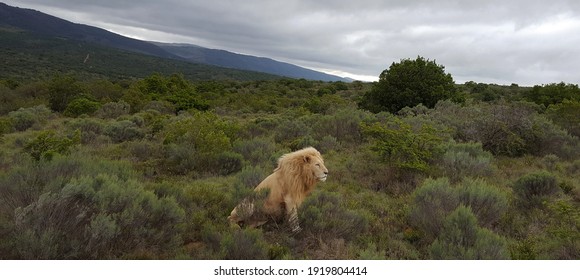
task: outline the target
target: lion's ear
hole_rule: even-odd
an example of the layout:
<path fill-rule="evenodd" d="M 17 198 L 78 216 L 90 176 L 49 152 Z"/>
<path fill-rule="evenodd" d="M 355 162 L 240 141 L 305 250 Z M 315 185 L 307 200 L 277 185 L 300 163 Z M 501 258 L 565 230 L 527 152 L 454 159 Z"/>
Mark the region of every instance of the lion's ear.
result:
<path fill-rule="evenodd" d="M 310 156 L 306 155 L 307 156 L 304 156 L 303 160 L 305 161 L 303 162 L 309 163 L 311 159 Z"/>

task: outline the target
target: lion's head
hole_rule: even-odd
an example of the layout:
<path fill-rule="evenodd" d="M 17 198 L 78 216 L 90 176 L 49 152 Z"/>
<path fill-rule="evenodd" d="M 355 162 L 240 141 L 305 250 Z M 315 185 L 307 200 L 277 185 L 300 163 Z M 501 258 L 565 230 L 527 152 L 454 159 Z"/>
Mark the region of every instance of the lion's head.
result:
<path fill-rule="evenodd" d="M 324 161 L 319 153 L 316 155 L 309 155 L 305 156 L 304 161 L 305 159 L 305 170 L 306 170 L 310 171 L 316 180 L 321 181 L 326 181 L 328 174 L 328 169 L 324 166 Z"/>
<path fill-rule="evenodd" d="M 320 153 L 315 148 L 309 147 L 285 155 L 280 158 L 278 162 L 278 166 L 277 170 L 280 170 L 294 179 L 299 179 L 309 188 L 319 181 L 326 181 L 328 174 L 328 170 L 324 164 L 324 161 Z"/>

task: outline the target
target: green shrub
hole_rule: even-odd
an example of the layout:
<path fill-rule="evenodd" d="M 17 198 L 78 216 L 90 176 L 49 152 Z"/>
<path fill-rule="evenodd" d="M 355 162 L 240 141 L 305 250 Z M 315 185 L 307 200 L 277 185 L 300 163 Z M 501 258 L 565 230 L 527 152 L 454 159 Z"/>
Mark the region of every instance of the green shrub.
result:
<path fill-rule="evenodd" d="M 525 207 L 538 207 L 542 205 L 542 201 L 546 200 L 550 196 L 556 194 L 559 190 L 556 176 L 546 171 L 539 171 L 541 172 L 531 173 L 520 177 L 512 186 L 515 194 L 518 198 L 520 204 Z"/>
<path fill-rule="evenodd" d="M 329 135 L 326 135 L 321 138 L 316 145 L 317 149 L 322 153 L 324 154 L 334 150 L 336 150 L 340 148 L 340 144 L 338 140 L 334 137 Z"/>
<path fill-rule="evenodd" d="M 10 133 L 13 132 L 14 128 L 14 127 L 10 118 L 4 117 L 0 117 L 0 136 L 4 134 Z"/>
<path fill-rule="evenodd" d="M 243 156 L 245 160 L 249 161 L 253 165 L 264 165 L 270 163 L 270 157 L 275 153 L 277 149 L 275 143 L 271 139 L 265 138 L 251 138 L 253 139 L 235 141 L 234 145 L 233 150 Z"/>
<path fill-rule="evenodd" d="M 580 141 L 561 128 L 555 125 L 543 115 L 537 115 L 533 120 L 533 131 L 529 141 L 528 148 L 533 155 L 542 156 L 553 154 L 564 159 L 577 159 L 580 155 Z"/>
<path fill-rule="evenodd" d="M 50 107 L 53 111 L 59 112 L 63 112 L 67 107 L 69 103 L 82 93 L 84 90 L 82 86 L 75 77 L 71 76 L 56 76 L 49 82 L 48 87 L 49 95 L 48 100 Z"/>
<path fill-rule="evenodd" d="M 315 138 L 320 141 L 322 139 L 326 136 L 330 136 L 335 138 L 337 142 L 342 143 L 357 144 L 361 142 L 363 138 L 363 135 L 359 124 L 364 120 L 369 118 L 369 113 L 361 110 L 349 109 L 336 110 L 333 114 L 321 115 L 315 115 L 310 118 L 311 120 L 312 132 Z"/>
<path fill-rule="evenodd" d="M 117 102 L 111 102 L 107 103 L 102 106 L 96 111 L 95 115 L 100 118 L 107 118 L 114 119 L 122 116 L 127 115 L 130 113 L 130 106 L 127 102 L 121 101 Z"/>
<path fill-rule="evenodd" d="M 491 162 L 493 157 L 488 151 L 483 151 L 481 143 L 451 143 L 441 158 L 441 166 L 445 175 L 455 182 L 467 176 L 472 177 L 485 177 L 490 176 L 493 170 Z"/>
<path fill-rule="evenodd" d="M 364 215 L 355 211 L 347 209 L 343 206 L 342 200 L 339 195 L 332 193 L 318 192 L 307 198 L 298 211 L 301 225 L 303 232 L 309 235 L 313 235 L 324 240 L 341 239 L 348 240 L 352 240 L 356 238 L 361 234 L 365 232 L 368 227 L 368 218 Z"/>
<path fill-rule="evenodd" d="M 215 154 L 218 152 L 231 149 L 231 142 L 235 136 L 237 129 L 234 124 L 224 121 L 214 114 L 210 113 L 195 112 L 192 116 L 182 115 L 170 120 L 163 133 L 165 144 L 176 143 L 181 144 L 181 143 L 190 145 L 199 152 L 205 154 Z"/>
<path fill-rule="evenodd" d="M 17 207 L 24 207 L 39 199 L 39 196 L 44 193 L 61 191 L 62 187 L 75 178 L 83 176 L 94 177 L 101 173 L 114 175 L 123 180 L 127 180 L 135 175 L 129 164 L 121 161 L 100 160 L 83 153 L 76 153 L 66 156 L 59 156 L 50 161 L 42 161 L 38 162 L 31 158 L 22 158 L 18 163 L 13 163 L 11 168 L 5 172 L 0 174 L 0 213 L 8 213 L 11 217 Z"/>
<path fill-rule="evenodd" d="M 429 112 L 429 116 L 452 128 L 455 132 L 454 139 L 460 142 L 481 142 L 484 150 L 488 151 L 495 155 L 518 156 L 529 154 L 542 156 L 548 154 L 554 154 L 564 158 L 573 158 L 578 155 L 577 141 L 560 128 L 549 121 L 543 115 L 539 115 L 537 105 L 528 103 L 518 102 L 508 103 L 502 102 L 495 104 L 481 103 L 463 107 L 449 102 L 439 102 L 434 110 Z"/>
<path fill-rule="evenodd" d="M 164 137 L 164 143 L 167 153 L 167 169 L 172 172 L 183 174 L 190 172 L 201 174 L 207 173 L 211 174 L 226 175 L 241 170 L 243 157 L 240 155 L 232 152 L 232 142 L 236 137 L 237 125 L 221 120 L 217 115 L 207 112 L 197 112 L 192 116 L 179 116 L 169 122 L 165 127 L 162 133 Z"/>
<path fill-rule="evenodd" d="M 516 260 L 533 260 L 537 259 L 538 254 L 537 250 L 537 246 L 533 240 L 528 239 L 524 239 L 516 242 L 510 245 L 509 247 L 511 259 Z"/>
<path fill-rule="evenodd" d="M 159 112 L 161 114 L 175 114 L 176 110 L 174 105 L 169 102 L 165 101 L 152 101 L 150 102 L 144 106 L 143 111 L 146 111 L 151 110 Z"/>
<path fill-rule="evenodd" d="M 457 192 L 450 184 L 448 178 L 441 178 L 437 179 L 426 179 L 421 186 L 412 193 L 413 203 L 409 217 L 410 223 L 424 232 L 428 239 L 433 239 L 439 235 L 444 221 L 448 214 L 456 208 L 459 204 L 459 200 Z"/>
<path fill-rule="evenodd" d="M 73 100 L 69 103 L 64 111 L 65 116 L 73 117 L 77 117 L 84 114 L 90 115 L 97 111 L 101 107 L 100 103 L 88 99 L 84 97 L 82 97 Z"/>
<path fill-rule="evenodd" d="M 361 260 L 384 260 L 385 258 L 385 251 L 383 250 L 379 250 L 376 245 L 377 244 L 371 243 L 369 243 L 367 248 L 363 250 L 362 249 L 359 253 L 358 259 Z"/>
<path fill-rule="evenodd" d="M 371 149 L 376 152 L 387 162 L 397 168 L 402 170 L 421 171 L 425 171 L 429 168 L 429 163 L 438 151 L 439 146 L 442 142 L 442 138 L 437 133 L 433 127 L 424 124 L 416 133 L 410 125 L 395 117 L 388 118 L 386 126 L 380 123 L 365 124 L 361 124 L 363 132 L 371 138 L 372 144 Z"/>
<path fill-rule="evenodd" d="M 240 200 L 234 198 L 234 190 L 232 180 L 222 180 L 198 180 L 192 183 L 183 185 L 172 186 L 171 192 L 176 198 L 186 211 L 187 220 L 184 238 L 185 242 L 196 242 L 203 241 L 209 244 L 216 253 L 219 253 L 220 248 L 221 233 L 226 232 L 228 228 L 227 218 L 232 210 Z"/>
<path fill-rule="evenodd" d="M 484 227 L 491 228 L 498 223 L 508 208 L 508 200 L 506 195 L 496 187 L 488 184 L 484 181 L 480 179 L 467 179 L 463 181 L 459 190 L 459 200 L 461 204 L 469 206 L 479 222 L 480 225 Z"/>
<path fill-rule="evenodd" d="M 279 143 L 290 143 L 307 135 L 309 136 L 310 128 L 303 120 L 299 119 L 286 119 L 281 122 L 276 128 L 274 132 L 274 140 Z"/>
<path fill-rule="evenodd" d="M 208 110 L 209 106 L 206 101 L 201 98 L 197 96 L 193 88 L 187 89 L 181 89 L 173 92 L 164 98 L 166 100 L 174 105 L 176 113 L 177 112 L 184 110 L 194 109 L 202 111 Z"/>
<path fill-rule="evenodd" d="M 564 100 L 562 103 L 551 105 L 547 108 L 546 114 L 554 123 L 567 130 L 570 134 L 580 138 L 580 122 L 577 121 L 580 119 L 580 100 Z"/>
<path fill-rule="evenodd" d="M 20 108 L 19 110 L 8 113 L 8 117 L 11 123 L 13 128 L 18 131 L 23 131 L 36 125 L 39 125 L 45 123 L 50 115 L 51 115 L 51 111 L 47 107 L 43 105 L 27 108 Z"/>
<path fill-rule="evenodd" d="M 165 145 L 165 164 L 164 168 L 172 173 L 179 174 L 189 174 L 194 176 L 209 175 L 220 175 L 225 176 L 239 171 L 242 169 L 243 161 L 243 156 L 235 152 L 227 151 L 219 152 L 215 154 L 203 154 L 189 146 L 183 145 L 173 145 Z"/>
<path fill-rule="evenodd" d="M 135 122 L 128 120 L 121 120 L 107 125 L 104 129 L 104 134 L 110 137 L 113 142 L 118 143 L 127 141 L 136 140 L 142 138 L 145 134 L 143 130 Z"/>
<path fill-rule="evenodd" d="M 197 168 L 201 163 L 201 161 L 196 151 L 189 146 L 185 146 L 179 145 L 172 144 L 164 146 L 163 169 L 168 171 L 171 173 L 184 175 L 186 174 L 199 175 L 201 172 L 201 167 Z"/>
<path fill-rule="evenodd" d="M 81 134 L 81 143 L 84 144 L 94 143 L 98 140 L 99 136 L 103 135 L 105 130 L 105 126 L 102 122 L 97 119 L 91 118 L 78 118 L 72 120 L 68 123 L 69 127 L 73 130 L 80 130 Z"/>
<path fill-rule="evenodd" d="M 292 150 L 299 150 L 306 147 L 317 147 L 319 142 L 312 137 L 313 136 L 307 135 L 299 138 L 297 138 L 293 141 L 287 144 L 287 148 L 288 147 Z"/>
<path fill-rule="evenodd" d="M 232 233 L 225 236 L 221 242 L 221 250 L 225 260 L 254 260 L 267 259 L 269 251 L 260 231 L 256 229 L 245 229 L 243 230 L 237 230 Z"/>
<path fill-rule="evenodd" d="M 130 257 L 141 251 L 146 251 L 159 256 L 163 253 L 171 253 L 181 244 L 180 235 L 180 224 L 184 217 L 184 212 L 172 198 L 157 198 L 153 193 L 143 190 L 136 181 L 125 181 L 113 176 L 100 175 L 92 178 L 84 177 L 66 184 L 60 191 L 44 193 L 39 199 L 28 206 L 16 209 L 15 214 L 15 223 L 18 231 L 15 235 L 15 246 L 20 258 L 29 259 L 86 259 Z"/>
<path fill-rule="evenodd" d="M 264 180 L 268 174 L 265 173 L 261 168 L 257 167 L 244 167 L 236 176 L 238 182 L 236 183 L 243 187 L 251 189 L 255 188 L 258 184 Z"/>
<path fill-rule="evenodd" d="M 547 203 L 547 209 L 550 213 L 546 230 L 548 234 L 546 239 L 542 240 L 539 244 L 540 253 L 539 258 L 544 259 L 575 260 L 580 259 L 580 230 L 580 209 L 577 203 L 571 200 L 559 200 Z"/>
<path fill-rule="evenodd" d="M 42 159 L 49 160 L 53 158 L 55 154 L 67 154 L 70 150 L 71 147 L 77 144 L 80 144 L 81 138 L 81 134 L 79 130 L 75 131 L 74 135 L 70 137 L 58 136 L 55 131 L 49 130 L 40 133 L 36 138 L 25 145 L 24 150 L 29 154 L 36 160 L 38 161 Z"/>
<path fill-rule="evenodd" d="M 282 121 L 278 118 L 270 117 L 259 117 L 244 124 L 242 128 L 239 132 L 243 134 L 243 138 L 249 139 L 254 138 L 270 138 L 272 132 L 278 125 Z"/>
<path fill-rule="evenodd" d="M 505 239 L 486 229 L 477 227 L 477 219 L 468 207 L 463 206 L 459 206 L 456 210 L 449 214 L 444 223 L 439 236 L 429 247 L 430 254 L 433 259 L 454 259 L 458 260 L 471 259 L 488 259 L 495 260 L 508 258 L 507 245 Z"/>
<path fill-rule="evenodd" d="M 124 89 L 122 84 L 118 82 L 114 82 L 106 79 L 98 79 L 85 82 L 88 91 L 97 101 L 101 102 L 105 102 L 118 101 L 122 97 Z"/>
<path fill-rule="evenodd" d="M 225 176 L 240 171 L 242 167 L 243 156 L 237 153 L 229 151 L 224 151 L 224 152 L 217 154 L 214 161 L 209 167 L 211 171 L 216 173 L 219 175 Z"/>

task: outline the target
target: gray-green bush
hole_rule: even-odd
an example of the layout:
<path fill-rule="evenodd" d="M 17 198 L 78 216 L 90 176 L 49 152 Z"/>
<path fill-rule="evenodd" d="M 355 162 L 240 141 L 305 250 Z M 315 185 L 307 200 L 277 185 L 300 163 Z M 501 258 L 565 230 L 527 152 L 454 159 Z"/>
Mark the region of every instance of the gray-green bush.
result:
<path fill-rule="evenodd" d="M 459 206 L 456 210 L 449 214 L 444 223 L 440 235 L 429 247 L 430 254 L 433 259 L 454 259 L 458 260 L 475 259 L 486 259 L 495 260 L 508 258 L 507 243 L 505 239 L 487 229 L 481 228 L 477 226 L 477 219 L 469 207 Z"/>
<path fill-rule="evenodd" d="M 113 142 L 117 143 L 134 140 L 142 138 L 145 134 L 142 128 L 138 126 L 135 122 L 128 120 L 122 120 L 120 121 L 111 123 L 106 126 L 104 130 L 104 134 L 110 137 Z"/>
<path fill-rule="evenodd" d="M 77 118 L 70 121 L 68 125 L 73 131 L 78 129 L 81 133 L 81 143 L 84 144 L 96 143 L 100 136 L 104 134 L 105 128 L 105 124 L 101 121 L 97 119 L 91 118 Z"/>
<path fill-rule="evenodd" d="M 552 195 L 556 194 L 559 190 L 556 176 L 546 171 L 538 172 L 527 174 L 519 178 L 512 186 L 515 194 L 518 198 L 520 205 L 527 207 L 538 207 L 542 205 L 542 202 Z"/>
<path fill-rule="evenodd" d="M 538 113 L 537 105 L 523 102 L 517 103 L 509 103 L 501 102 L 496 104 L 480 103 L 465 107 L 446 101 L 442 101 L 428 114 L 433 118 L 452 128 L 455 132 L 454 138 L 461 142 L 481 142 L 484 149 L 496 155 L 517 156 L 528 154 L 539 155 L 554 154 L 566 158 L 572 158 L 577 155 L 577 141 L 560 128 Z"/>
<path fill-rule="evenodd" d="M 60 191 L 44 193 L 35 201 L 29 205 L 15 209 L 15 223 L 17 232 L 14 233 L 15 247 L 18 258 L 31 259 L 80 259 L 128 257 L 137 257 L 142 251 L 157 254 L 172 251 L 181 244 L 181 223 L 184 218 L 184 212 L 172 197 L 158 198 L 152 192 L 144 190 L 136 181 L 120 179 L 114 176 L 99 175 L 95 177 L 83 177 L 70 181 Z"/>
<path fill-rule="evenodd" d="M 468 179 L 463 180 L 459 189 L 459 200 L 461 204 L 469 206 L 477 218 L 480 225 L 484 227 L 491 228 L 499 222 L 501 218 L 506 212 L 508 208 L 508 202 L 507 195 L 498 188 L 487 183 L 480 179 Z"/>
<path fill-rule="evenodd" d="M 32 127 L 46 122 L 51 113 L 50 109 L 49 109 L 44 105 L 38 105 L 38 106 L 26 108 L 21 108 L 16 111 L 8 113 L 8 117 L 10 120 L 14 129 L 18 131 L 23 131 Z"/>
<path fill-rule="evenodd" d="M 127 103 L 123 101 L 118 101 L 120 102 L 110 102 L 105 104 L 99 108 L 98 109 L 95 113 L 96 116 L 100 118 L 107 118 L 114 119 L 130 113 L 130 105 Z"/>
<path fill-rule="evenodd" d="M 441 178 L 437 179 L 428 179 L 417 189 L 413 192 L 413 205 L 409 217 L 411 224 L 422 230 L 429 239 L 433 239 L 438 236 L 440 232 L 447 215 L 459 205 L 458 196 L 457 192 L 452 188 L 447 178 Z"/>
<path fill-rule="evenodd" d="M 224 236 L 221 242 L 221 253 L 223 254 L 223 258 L 229 260 L 253 260 L 268 259 L 268 248 L 262 237 L 261 231 L 254 229 L 245 229 L 243 230 L 238 230 Z"/>
<path fill-rule="evenodd" d="M 470 177 L 486 177 L 492 174 L 493 170 L 491 160 L 492 162 L 493 156 L 488 152 L 483 150 L 481 143 L 450 143 L 445 152 L 441 157 L 441 166 L 445 175 L 455 182 L 467 176 Z"/>
<path fill-rule="evenodd" d="M 367 230 L 369 221 L 367 217 L 363 214 L 356 211 L 347 209 L 343 206 L 342 201 L 339 195 L 333 193 L 323 192 L 318 192 L 306 199 L 299 211 L 299 215 L 301 226 L 306 234 L 310 234 L 326 240 L 337 239 L 353 240 Z"/>

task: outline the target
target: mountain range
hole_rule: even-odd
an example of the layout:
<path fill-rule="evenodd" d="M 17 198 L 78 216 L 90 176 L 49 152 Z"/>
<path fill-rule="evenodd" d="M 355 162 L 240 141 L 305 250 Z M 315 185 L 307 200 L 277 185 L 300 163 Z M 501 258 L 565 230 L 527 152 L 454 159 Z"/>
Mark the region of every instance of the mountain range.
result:
<path fill-rule="evenodd" d="M 163 59 L 175 60 L 199 64 L 211 65 L 226 68 L 265 73 L 280 76 L 294 78 L 302 78 L 311 80 L 332 81 L 352 81 L 349 79 L 324 73 L 267 58 L 234 53 L 224 50 L 212 49 L 190 44 L 173 44 L 143 41 L 127 37 L 99 28 L 87 25 L 75 23 L 34 10 L 15 7 L 0 3 L 0 30 L 16 30 L 46 39 L 51 38 L 64 39 L 109 48 L 131 52 L 137 54 L 152 56 Z M 6 36 L 8 38 L 14 38 L 14 36 Z M 4 32 L 0 36 L 5 36 Z"/>

